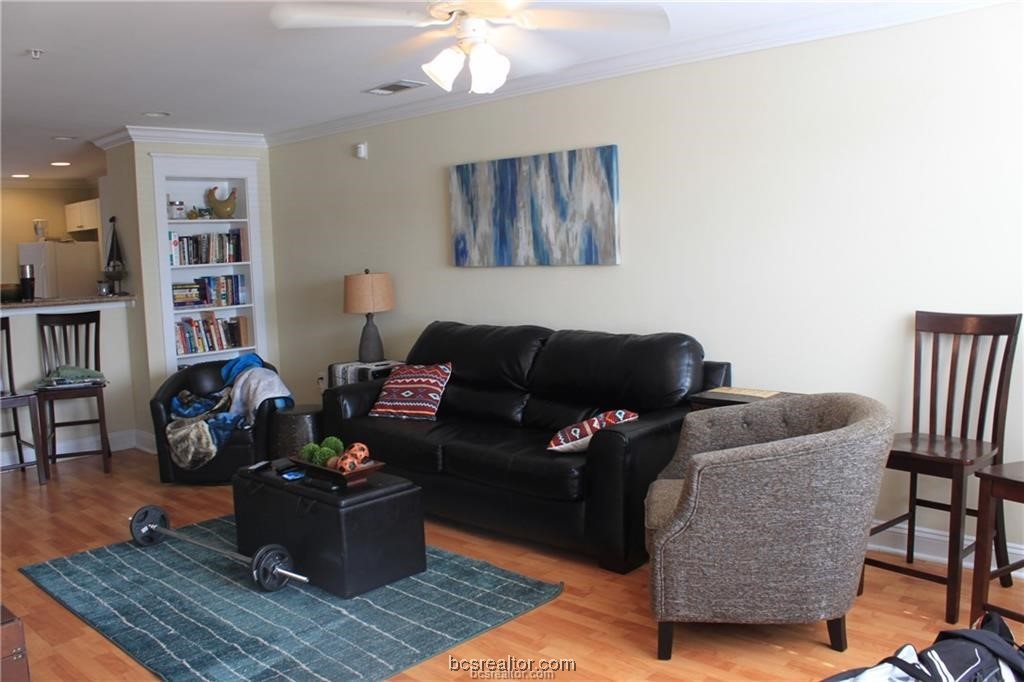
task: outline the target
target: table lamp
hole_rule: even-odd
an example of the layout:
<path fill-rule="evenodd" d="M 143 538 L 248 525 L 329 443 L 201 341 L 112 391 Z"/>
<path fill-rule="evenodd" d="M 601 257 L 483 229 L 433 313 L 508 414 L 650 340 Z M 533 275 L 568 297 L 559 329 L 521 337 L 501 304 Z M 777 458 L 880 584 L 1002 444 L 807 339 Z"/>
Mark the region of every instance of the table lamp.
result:
<path fill-rule="evenodd" d="M 346 275 L 344 279 L 344 313 L 366 314 L 366 321 L 361 334 L 358 356 L 360 362 L 378 362 L 384 359 L 382 340 L 373 319 L 374 313 L 392 310 L 394 306 L 394 295 L 390 273 L 372 273 L 367 269 L 362 273 Z"/>

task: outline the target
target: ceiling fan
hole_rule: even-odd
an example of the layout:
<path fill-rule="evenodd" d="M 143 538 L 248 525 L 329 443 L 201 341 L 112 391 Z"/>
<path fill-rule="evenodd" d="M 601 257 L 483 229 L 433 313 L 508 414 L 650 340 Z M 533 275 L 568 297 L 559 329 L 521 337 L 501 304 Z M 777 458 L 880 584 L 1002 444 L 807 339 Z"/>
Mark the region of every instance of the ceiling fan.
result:
<path fill-rule="evenodd" d="M 335 2 L 331 3 L 285 3 L 276 5 L 271 12 L 271 20 L 280 28 L 358 28 L 389 27 L 432 28 L 426 39 L 446 37 L 455 41 L 422 67 L 425 74 L 440 87 L 450 92 L 468 57 L 471 80 L 470 93 L 491 94 L 505 83 L 511 68 L 511 61 L 494 47 L 498 28 L 570 31 L 603 30 L 664 30 L 669 24 L 663 9 L 656 4 L 635 2 L 625 4 L 524 2 L 520 0 L 447 0 L 427 3 L 418 7 L 416 3 Z M 512 50 L 523 49 L 524 54 L 516 56 L 517 61 L 533 61 L 543 70 L 553 70 L 559 66 L 551 51 L 521 35 L 510 46 Z"/>

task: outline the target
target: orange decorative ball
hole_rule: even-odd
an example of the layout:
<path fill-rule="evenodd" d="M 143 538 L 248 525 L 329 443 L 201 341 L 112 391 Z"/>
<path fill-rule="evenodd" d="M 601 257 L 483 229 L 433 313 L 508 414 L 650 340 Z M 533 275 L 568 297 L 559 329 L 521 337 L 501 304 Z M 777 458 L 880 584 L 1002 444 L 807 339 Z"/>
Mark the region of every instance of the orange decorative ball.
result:
<path fill-rule="evenodd" d="M 345 454 L 339 458 L 339 462 L 338 469 L 342 471 L 350 472 L 356 469 L 360 465 L 357 459 L 351 455 Z"/>
<path fill-rule="evenodd" d="M 360 463 L 362 463 L 368 459 L 370 455 L 368 447 L 364 444 L 360 442 L 354 442 L 344 452 L 345 455 L 353 457 Z"/>

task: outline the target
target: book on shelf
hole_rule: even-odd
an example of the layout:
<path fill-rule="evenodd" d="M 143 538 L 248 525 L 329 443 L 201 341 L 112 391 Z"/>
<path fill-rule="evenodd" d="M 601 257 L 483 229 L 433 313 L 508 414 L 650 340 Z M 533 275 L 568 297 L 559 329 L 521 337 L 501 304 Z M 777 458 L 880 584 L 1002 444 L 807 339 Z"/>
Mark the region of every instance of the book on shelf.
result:
<path fill-rule="evenodd" d="M 195 278 L 192 282 L 172 283 L 172 292 L 173 304 L 175 308 L 248 305 L 248 292 L 245 275 L 226 275 L 224 276 L 212 276 Z"/>
<path fill-rule="evenodd" d="M 231 230 L 226 233 L 207 233 L 192 235 L 185 235 L 175 232 L 169 232 L 168 236 L 170 244 L 171 256 L 171 266 L 210 264 L 235 263 L 244 260 L 244 251 L 241 230 Z"/>
<path fill-rule="evenodd" d="M 252 346 L 251 320 L 248 316 L 242 315 L 219 319 L 213 311 L 205 311 L 197 317 L 182 317 L 176 322 L 175 344 L 177 355 L 186 355 L 211 352 Z"/>

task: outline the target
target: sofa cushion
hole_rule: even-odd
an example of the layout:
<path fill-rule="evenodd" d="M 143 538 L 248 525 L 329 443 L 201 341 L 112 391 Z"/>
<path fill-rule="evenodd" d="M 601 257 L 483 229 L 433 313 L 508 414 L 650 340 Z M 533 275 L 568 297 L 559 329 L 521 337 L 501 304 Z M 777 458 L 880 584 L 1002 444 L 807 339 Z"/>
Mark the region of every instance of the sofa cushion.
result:
<path fill-rule="evenodd" d="M 573 453 L 553 453 L 545 450 L 549 434 L 541 430 L 497 424 L 467 424 L 461 429 L 451 433 L 451 440 L 446 440 L 443 446 L 444 472 L 449 475 L 513 491 L 527 496 L 570 501 L 581 500 L 584 495 L 584 481 L 585 455 Z"/>
<path fill-rule="evenodd" d="M 679 404 L 688 393 L 699 391 L 703 385 L 703 349 L 696 340 L 686 334 L 668 333 L 646 335 L 618 334 L 572 330 L 552 332 L 537 358 L 529 380 L 530 401 L 539 398 L 576 405 L 583 400 L 604 410 L 624 408 L 642 413 Z M 526 415 L 533 414 L 528 402 Z M 537 426 L 528 418 L 524 423 Z"/>
<path fill-rule="evenodd" d="M 551 432 L 559 430 L 566 426 L 595 416 L 601 412 L 600 408 L 594 405 L 574 404 L 564 402 L 549 400 L 539 396 L 530 395 L 523 412 L 523 424 L 538 428 Z M 581 400 L 586 396 L 580 396 Z"/>
<path fill-rule="evenodd" d="M 367 445 L 373 458 L 391 464 L 418 471 L 435 473 L 441 471 L 442 465 L 440 442 L 430 436 L 437 426 L 438 422 L 378 418 L 365 416 L 342 420 L 340 437 L 347 446 L 355 442 L 361 442 Z"/>
<path fill-rule="evenodd" d="M 384 383 L 369 416 L 415 420 L 435 420 L 442 397 L 452 373 L 452 363 L 430 365 L 419 365 L 409 364 L 398 367 L 390 374 Z"/>
<path fill-rule="evenodd" d="M 473 416 L 519 424 L 522 420 L 522 411 L 527 399 L 526 384 L 535 357 L 551 330 L 535 326 L 513 326 L 469 325 L 453 322 L 432 322 L 421 334 L 409 353 L 407 361 L 413 363 L 453 362 L 453 376 L 442 402 L 441 413 L 447 416 Z"/>

